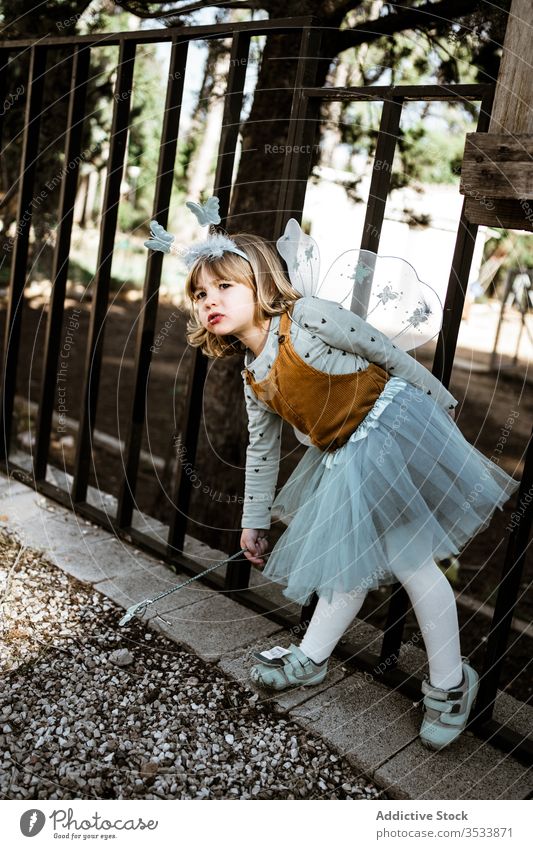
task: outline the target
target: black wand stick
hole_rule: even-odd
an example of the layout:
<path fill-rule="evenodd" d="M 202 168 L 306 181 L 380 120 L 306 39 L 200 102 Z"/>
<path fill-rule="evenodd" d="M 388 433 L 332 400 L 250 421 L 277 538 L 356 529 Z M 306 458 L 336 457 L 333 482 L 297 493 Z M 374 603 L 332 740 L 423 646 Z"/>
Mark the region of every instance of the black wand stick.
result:
<path fill-rule="evenodd" d="M 242 549 L 235 554 L 216 563 L 197 575 L 193 576 L 184 582 L 168 590 L 163 592 L 152 598 L 148 598 L 131 606 L 127 609 L 126 613 L 119 621 L 120 626 L 126 625 L 134 616 L 142 616 L 148 606 L 173 593 L 183 588 L 189 584 L 203 577 L 223 565 L 241 556 L 247 549 Z"/>

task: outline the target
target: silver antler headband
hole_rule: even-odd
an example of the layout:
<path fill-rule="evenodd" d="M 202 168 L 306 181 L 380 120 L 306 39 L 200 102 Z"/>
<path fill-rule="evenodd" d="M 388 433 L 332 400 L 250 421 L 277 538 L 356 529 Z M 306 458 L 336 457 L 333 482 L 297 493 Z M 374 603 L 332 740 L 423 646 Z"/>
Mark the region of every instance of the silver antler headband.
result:
<path fill-rule="evenodd" d="M 250 261 L 245 252 L 238 248 L 234 241 L 224 233 L 212 231 L 205 240 L 191 244 L 187 247 L 176 244 L 174 235 L 170 234 L 155 220 L 151 220 L 150 225 L 151 239 L 144 242 L 145 247 L 180 256 L 189 270 L 199 258 L 203 257 L 209 260 L 220 258 L 226 252 L 232 252 Z M 186 206 L 192 211 L 201 225 L 210 227 L 219 224 L 221 220 L 219 213 L 219 199 L 214 196 L 208 199 L 205 204 L 199 204 L 192 202 L 186 202 Z"/>

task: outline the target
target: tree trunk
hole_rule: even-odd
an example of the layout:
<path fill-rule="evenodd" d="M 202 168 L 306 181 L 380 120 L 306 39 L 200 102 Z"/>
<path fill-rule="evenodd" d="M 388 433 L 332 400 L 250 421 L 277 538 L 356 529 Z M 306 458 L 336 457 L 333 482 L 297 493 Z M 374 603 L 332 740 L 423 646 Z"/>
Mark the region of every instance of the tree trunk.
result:
<path fill-rule="evenodd" d="M 229 54 L 230 48 L 227 41 L 210 40 L 208 44 L 208 54 L 204 70 L 204 75 L 188 136 L 200 139 L 188 169 L 188 179 L 187 192 L 190 199 L 197 200 L 210 182 L 211 170 L 218 146 L 224 108 L 224 97 L 229 66 Z"/>

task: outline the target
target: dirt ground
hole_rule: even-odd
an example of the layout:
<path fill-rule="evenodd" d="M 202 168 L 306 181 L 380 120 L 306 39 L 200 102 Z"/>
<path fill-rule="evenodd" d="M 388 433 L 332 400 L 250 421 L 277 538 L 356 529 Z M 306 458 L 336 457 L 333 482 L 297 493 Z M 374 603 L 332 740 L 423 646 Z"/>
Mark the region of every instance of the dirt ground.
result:
<path fill-rule="evenodd" d="M 524 454 L 533 421 L 533 394 L 525 379 L 527 368 L 508 369 L 510 358 L 504 358 L 498 371 L 491 373 L 477 370 L 488 358 L 483 352 L 473 358 L 474 351 L 459 347 L 456 360 L 465 367 L 454 367 L 450 390 L 459 400 L 456 420 L 464 436 L 484 454 L 518 479 L 522 473 Z M 153 457 L 168 458 L 171 452 L 173 435 L 180 430 L 184 412 L 190 350 L 185 343 L 185 315 L 171 303 L 163 303 L 158 310 L 156 340 L 149 381 L 143 449 Z M 130 413 L 131 391 L 139 302 L 117 297 L 109 308 L 105 338 L 96 428 L 115 438 L 124 438 Z M 509 531 L 505 530 L 518 501 L 515 495 L 502 511 L 497 511 L 488 529 L 474 538 L 461 554 L 459 574 L 452 577 L 455 589 L 493 606 L 501 576 Z M 68 418 L 78 418 L 91 305 L 68 300 L 62 335 L 62 349 L 66 362 L 63 400 Z M 46 317 L 46 297 L 36 295 L 25 303 L 17 384 L 19 412 L 28 401 L 37 402 L 43 352 Z M 168 518 L 169 500 L 158 461 L 142 465 L 137 490 L 139 508 L 157 518 Z M 531 694 L 530 676 L 523 672 L 531 657 L 532 639 L 512 631 L 512 647 L 502 683 L 512 693 L 524 698 Z M 122 475 L 122 459 L 114 448 L 95 442 L 90 483 L 115 495 Z M 463 652 L 474 660 L 482 655 L 490 619 L 459 608 L 463 631 Z M 50 461 L 71 471 L 74 458 L 73 441 L 67 427 L 66 434 L 53 434 Z M 515 617 L 531 622 L 533 603 L 530 591 L 533 568 L 530 555 L 525 565 Z M 303 453 L 286 428 L 282 448 L 288 455 L 281 468 L 280 484 L 286 479 Z M 376 624 L 381 624 L 384 616 L 383 596 L 371 593 L 363 611 Z M 433 352 L 429 344 L 419 360 L 430 367 Z M 5 320 L 5 303 L 0 314 L 2 334 Z M 27 430 L 28 425 L 22 417 L 18 428 Z M 190 532 L 201 538 L 201 528 Z"/>

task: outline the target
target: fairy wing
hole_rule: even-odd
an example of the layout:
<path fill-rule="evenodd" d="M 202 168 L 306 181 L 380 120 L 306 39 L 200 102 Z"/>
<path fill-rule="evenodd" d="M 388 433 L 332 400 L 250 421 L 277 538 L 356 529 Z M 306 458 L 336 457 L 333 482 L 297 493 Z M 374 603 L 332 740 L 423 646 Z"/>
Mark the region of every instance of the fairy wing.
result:
<path fill-rule="evenodd" d="M 433 288 L 419 278 L 413 266 L 401 257 L 382 256 L 370 251 L 354 249 L 344 252 L 334 261 L 316 292 L 321 297 L 337 301 L 367 321 L 395 342 L 398 347 L 404 350 L 411 350 L 434 338 L 439 332 L 442 324 L 443 308 L 439 297 Z"/>
<path fill-rule="evenodd" d="M 313 238 L 303 232 L 295 219 L 291 218 L 287 223 L 284 233 L 276 242 L 278 252 L 285 261 L 292 286 L 303 296 L 312 296 L 317 293 L 319 281 L 320 263 L 320 257 L 318 245 Z"/>

